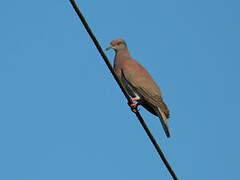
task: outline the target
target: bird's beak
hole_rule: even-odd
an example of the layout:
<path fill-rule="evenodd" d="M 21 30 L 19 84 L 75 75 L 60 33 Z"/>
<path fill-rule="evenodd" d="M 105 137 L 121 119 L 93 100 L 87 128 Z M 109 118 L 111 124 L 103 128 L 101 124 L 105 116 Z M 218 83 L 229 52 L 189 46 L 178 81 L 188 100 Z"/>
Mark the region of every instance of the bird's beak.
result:
<path fill-rule="evenodd" d="M 107 51 L 111 49 L 115 49 L 114 48 L 111 44 L 108 48 L 106 48 Z"/>

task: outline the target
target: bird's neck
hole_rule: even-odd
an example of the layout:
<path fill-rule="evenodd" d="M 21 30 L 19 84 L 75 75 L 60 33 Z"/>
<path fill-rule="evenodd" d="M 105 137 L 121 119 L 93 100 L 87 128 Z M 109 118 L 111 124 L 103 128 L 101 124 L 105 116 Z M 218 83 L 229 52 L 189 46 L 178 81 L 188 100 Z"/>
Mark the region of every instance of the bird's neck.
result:
<path fill-rule="evenodd" d="M 131 58 L 130 54 L 128 50 L 129 49 L 123 49 L 125 50 L 120 50 L 116 52 L 114 60 L 114 66 L 117 66 L 115 65 L 121 62 Z"/>

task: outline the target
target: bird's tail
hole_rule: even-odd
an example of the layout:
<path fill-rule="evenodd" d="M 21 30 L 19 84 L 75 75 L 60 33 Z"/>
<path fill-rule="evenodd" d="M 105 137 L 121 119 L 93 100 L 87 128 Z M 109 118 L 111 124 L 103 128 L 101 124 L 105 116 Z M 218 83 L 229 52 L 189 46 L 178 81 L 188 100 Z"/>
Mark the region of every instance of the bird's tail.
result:
<path fill-rule="evenodd" d="M 158 107 L 157 108 L 157 113 L 163 128 L 165 133 L 168 138 L 170 137 L 170 133 L 168 125 L 167 118 L 164 112 Z"/>

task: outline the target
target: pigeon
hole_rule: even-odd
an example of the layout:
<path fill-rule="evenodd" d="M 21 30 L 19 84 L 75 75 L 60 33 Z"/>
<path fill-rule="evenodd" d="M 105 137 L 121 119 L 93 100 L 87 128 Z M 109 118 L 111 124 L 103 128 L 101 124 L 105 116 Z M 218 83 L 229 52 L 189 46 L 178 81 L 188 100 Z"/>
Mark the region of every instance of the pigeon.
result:
<path fill-rule="evenodd" d="M 165 133 L 167 137 L 170 137 L 170 133 L 167 119 L 169 118 L 169 111 L 167 106 L 163 100 L 162 94 L 159 87 L 145 68 L 141 64 L 131 57 L 126 42 L 122 39 L 115 39 L 111 41 L 110 46 L 106 50 L 112 49 L 115 51 L 114 66 L 114 70 L 121 83 L 133 102 L 130 106 L 132 107 L 136 107 L 141 104 L 145 109 L 159 118 Z"/>

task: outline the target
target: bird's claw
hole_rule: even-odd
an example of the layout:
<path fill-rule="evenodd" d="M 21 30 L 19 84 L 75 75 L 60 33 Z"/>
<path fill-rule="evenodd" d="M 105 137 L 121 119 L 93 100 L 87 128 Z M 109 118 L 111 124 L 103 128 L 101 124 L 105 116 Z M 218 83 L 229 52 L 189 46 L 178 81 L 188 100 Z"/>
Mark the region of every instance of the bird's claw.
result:
<path fill-rule="evenodd" d="M 128 104 L 133 112 L 135 112 L 139 111 L 138 106 L 139 105 L 138 100 L 141 98 L 136 97 L 131 99 L 132 102 L 131 103 L 129 102 Z"/>

